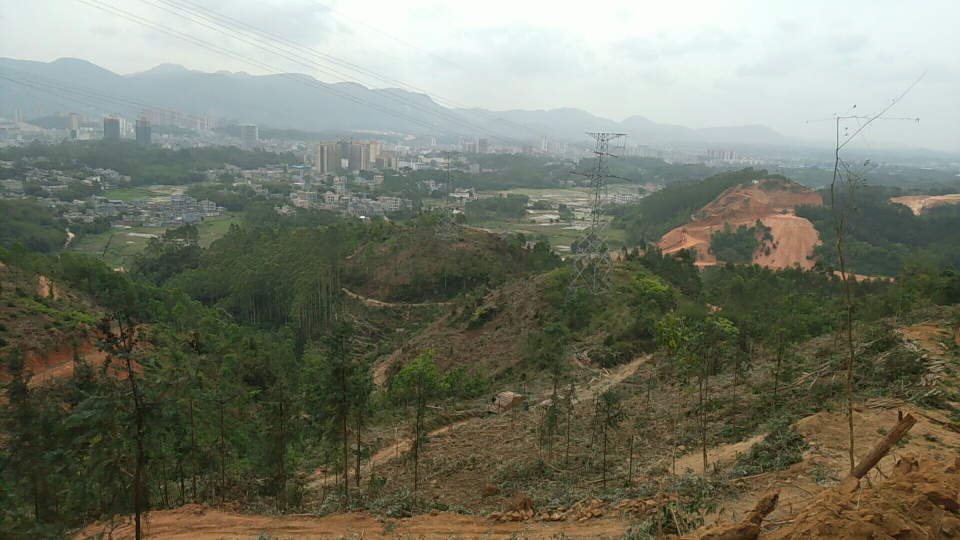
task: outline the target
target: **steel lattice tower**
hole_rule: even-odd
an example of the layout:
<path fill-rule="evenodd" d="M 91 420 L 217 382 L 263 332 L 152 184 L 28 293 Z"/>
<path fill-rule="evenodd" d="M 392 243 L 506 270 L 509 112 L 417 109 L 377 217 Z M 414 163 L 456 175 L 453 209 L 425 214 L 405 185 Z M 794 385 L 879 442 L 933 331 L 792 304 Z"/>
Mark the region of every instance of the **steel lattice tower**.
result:
<path fill-rule="evenodd" d="M 589 197 L 589 225 L 582 230 L 577 241 L 571 246 L 574 251 L 571 257 L 573 264 L 570 283 L 567 290 L 568 295 L 580 289 L 586 289 L 596 297 L 612 291 L 612 263 L 607 242 L 606 229 L 608 223 L 604 215 L 604 207 L 607 197 L 607 189 L 606 180 L 609 176 L 606 159 L 615 156 L 610 152 L 612 143 L 626 135 L 621 133 L 587 133 L 596 140 L 595 161 L 593 168 L 588 174 L 591 179 Z"/>
<path fill-rule="evenodd" d="M 441 204 L 436 208 L 437 220 L 435 230 L 435 234 L 437 238 L 443 241 L 455 242 L 459 241 L 459 225 L 456 220 L 456 215 L 454 211 L 457 206 L 457 200 L 450 195 L 453 191 L 450 174 L 449 162 L 445 170 L 444 181 L 444 196 Z M 451 158 L 448 153 L 447 158 Z"/>

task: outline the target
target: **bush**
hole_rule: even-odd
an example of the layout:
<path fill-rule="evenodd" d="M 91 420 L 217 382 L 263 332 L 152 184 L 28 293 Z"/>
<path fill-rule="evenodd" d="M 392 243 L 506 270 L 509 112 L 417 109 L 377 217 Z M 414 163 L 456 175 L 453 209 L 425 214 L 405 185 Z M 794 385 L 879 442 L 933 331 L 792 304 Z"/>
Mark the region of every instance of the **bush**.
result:
<path fill-rule="evenodd" d="M 761 474 L 767 472 L 787 469 L 791 465 L 803 460 L 803 451 L 810 447 L 797 432 L 793 426 L 790 417 L 780 416 L 770 421 L 765 427 L 767 434 L 763 440 L 751 446 L 747 454 L 738 454 L 730 476 L 736 478 Z"/>

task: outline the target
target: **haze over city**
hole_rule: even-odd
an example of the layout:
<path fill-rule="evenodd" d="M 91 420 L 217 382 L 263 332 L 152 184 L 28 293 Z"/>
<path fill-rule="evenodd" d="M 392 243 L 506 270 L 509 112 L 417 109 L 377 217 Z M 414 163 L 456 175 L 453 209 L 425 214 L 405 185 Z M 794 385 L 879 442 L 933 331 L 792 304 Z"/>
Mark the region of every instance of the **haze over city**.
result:
<path fill-rule="evenodd" d="M 960 538 L 960 6 L 960 2 L 713 1 L 185 0 L 0 0 L 0 540 L 310 540 L 319 538 L 541 540 L 795 540 Z"/>
<path fill-rule="evenodd" d="M 483 4 L 412 2 L 329 3 L 310 0 L 258 2 L 202 1 L 195 4 L 404 84 L 463 105 L 493 110 L 575 108 L 618 121 L 637 114 L 659 123 L 699 128 L 763 124 L 799 143 L 830 144 L 833 132 L 830 122 L 809 122 L 848 112 L 853 104 L 862 115 L 878 111 L 923 75 L 923 79 L 892 112 L 892 116 L 920 118 L 920 122 L 884 122 L 856 145 L 867 149 L 870 144 L 949 151 L 960 150 L 960 99 L 960 39 L 951 22 L 960 19 L 960 5 L 950 2 L 929 3 L 918 9 L 900 2 L 849 3 L 815 2 L 780 6 L 764 2 L 690 2 L 642 5 L 631 2 L 548 4 L 491 1 Z M 111 3 L 44 1 L 9 3 L 0 14 L 0 48 L 7 57 L 49 62 L 61 57 L 78 57 L 120 74 L 144 71 L 168 62 L 196 70 L 267 73 L 264 69 L 143 26 L 135 16 L 238 53 L 282 71 L 306 73 L 326 82 L 337 82 L 337 78 L 223 35 L 175 6 L 153 2 L 115 4 L 124 15 L 109 14 Z M 355 80 L 372 87 L 391 86 L 380 79 L 347 70 Z"/>

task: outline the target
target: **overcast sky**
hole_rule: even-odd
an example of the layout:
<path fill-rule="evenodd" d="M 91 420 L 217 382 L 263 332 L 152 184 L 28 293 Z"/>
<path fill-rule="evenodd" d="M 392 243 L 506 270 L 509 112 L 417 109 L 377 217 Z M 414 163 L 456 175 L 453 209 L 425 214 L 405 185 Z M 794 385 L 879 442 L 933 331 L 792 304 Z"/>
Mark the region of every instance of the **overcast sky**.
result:
<path fill-rule="evenodd" d="M 491 0 L 466 2 L 411 0 L 35 0 L 5 2 L 0 12 L 0 56 L 43 61 L 76 56 L 123 74 L 145 70 L 165 62 L 205 71 L 244 71 L 255 74 L 268 72 L 87 5 L 101 3 L 256 59 L 280 70 L 308 73 L 330 83 L 338 80 L 159 9 L 177 10 L 161 2 L 190 2 L 452 102 L 497 110 L 574 107 L 617 120 L 639 114 L 657 122 L 699 127 L 764 124 L 788 136 L 823 141 L 833 136 L 831 122 L 807 122 L 847 112 L 854 103 L 862 114 L 878 111 L 926 72 L 926 76 L 889 115 L 921 118 L 920 123 L 887 121 L 867 133 L 866 143 L 960 151 L 960 2 L 849 1 L 759 2 L 647 2 Z M 373 87 L 392 86 L 363 73 L 348 72 L 349 77 Z"/>

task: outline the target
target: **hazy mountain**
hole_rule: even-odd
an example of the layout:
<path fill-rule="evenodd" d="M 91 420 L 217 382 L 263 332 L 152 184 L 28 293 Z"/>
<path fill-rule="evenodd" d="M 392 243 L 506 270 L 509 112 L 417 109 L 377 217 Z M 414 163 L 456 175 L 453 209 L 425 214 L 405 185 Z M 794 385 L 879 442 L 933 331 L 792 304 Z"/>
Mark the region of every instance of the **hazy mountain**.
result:
<path fill-rule="evenodd" d="M 489 111 L 484 109 L 448 109 L 437 104 L 429 96 L 396 88 L 371 89 L 356 83 L 327 84 L 303 73 L 255 76 L 242 72 L 203 73 L 174 64 L 162 64 L 146 71 L 122 76 L 83 60 L 64 58 L 48 63 L 0 58 L 0 70 L 5 76 L 27 82 L 31 88 L 4 80 L 5 86 L 18 92 L 4 92 L 2 114 L 7 115 L 17 106 L 29 117 L 37 104 L 43 106 L 45 112 L 85 112 L 92 115 L 119 114 L 133 118 L 145 107 L 176 109 L 191 114 L 254 123 L 267 127 L 317 132 L 367 130 L 436 135 L 441 138 L 463 137 L 487 137 L 494 143 L 508 142 L 538 144 L 541 134 L 564 140 L 583 140 L 585 131 L 619 131 L 627 133 L 630 144 L 659 144 L 673 142 L 698 142 L 724 144 L 783 144 L 785 137 L 764 126 L 743 126 L 696 129 L 654 122 L 638 115 L 620 122 L 598 117 L 579 109 Z"/>

